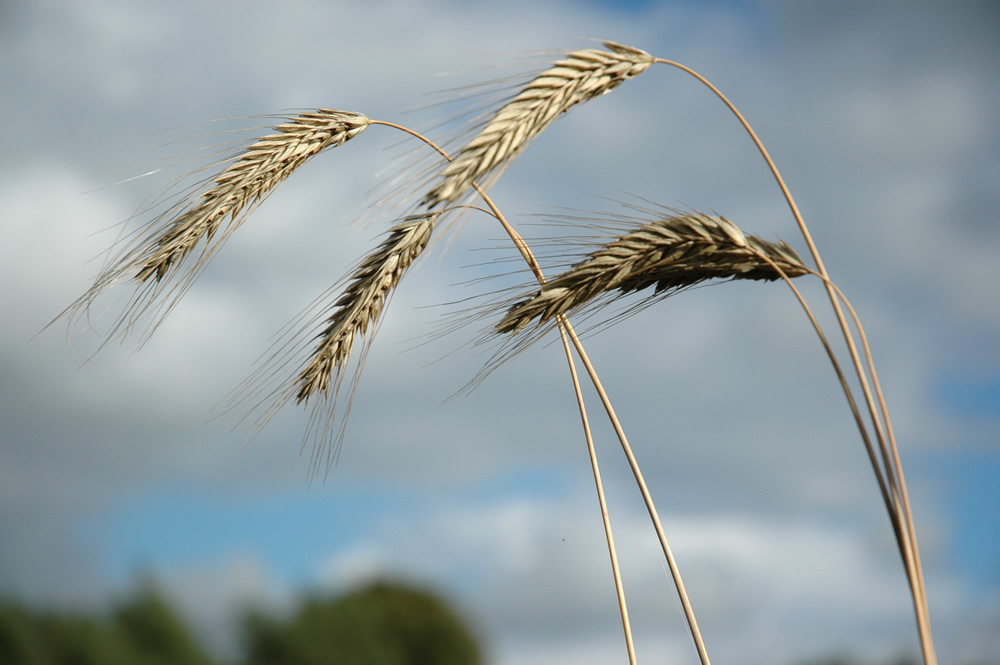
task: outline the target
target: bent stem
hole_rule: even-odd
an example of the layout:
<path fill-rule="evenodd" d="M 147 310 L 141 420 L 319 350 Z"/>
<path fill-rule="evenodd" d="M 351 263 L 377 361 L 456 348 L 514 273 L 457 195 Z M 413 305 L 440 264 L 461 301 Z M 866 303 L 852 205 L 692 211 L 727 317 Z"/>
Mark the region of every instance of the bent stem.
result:
<path fill-rule="evenodd" d="M 657 534 L 682 606 L 686 619 L 702 665 L 710 665 L 710 660 L 689 597 L 648 487 L 615 410 L 591 361 L 573 327 L 566 316 L 561 314 L 557 317 L 564 344 L 568 335 L 587 371 L 618 437 Z M 474 188 L 484 199 L 513 241 L 532 270 L 541 285 L 545 283 L 545 278 L 537 261 L 519 233 L 513 228 L 492 201 L 478 185 L 474 184 Z"/>
<path fill-rule="evenodd" d="M 567 334 L 585 367 L 619 440 L 657 534 L 682 606 L 699 657 L 703 665 L 710 665 L 710 660 L 689 597 L 648 487 L 615 410 L 591 361 L 573 327 L 565 315 L 558 315 L 558 323 L 565 345 Z M 528 246 L 479 187 L 474 185 L 490 206 L 530 266 L 541 284 L 545 283 L 544 276 Z"/>
<path fill-rule="evenodd" d="M 756 255 L 770 264 L 790 288 L 797 299 L 818 336 L 836 374 L 846 397 L 873 468 L 886 509 L 890 516 L 890 520 L 901 554 L 905 558 L 905 552 L 903 548 L 903 539 L 900 533 L 893 506 L 893 501 L 887 488 L 885 479 L 880 471 L 881 466 L 853 394 L 838 360 L 823 330 L 804 297 L 792 281 L 774 261 L 762 253 Z M 819 275 L 813 270 L 813 274 Z"/>
<path fill-rule="evenodd" d="M 891 496 L 887 506 L 900 549 L 914 601 L 916 618 L 924 662 L 928 665 L 937 665 L 926 598 L 926 593 L 913 521 L 898 451 L 888 418 L 888 414 L 880 388 L 878 390 L 882 416 L 886 422 L 884 432 L 854 340 L 840 304 L 839 290 L 833 285 L 805 222 L 783 178 L 762 142 L 739 110 L 716 86 L 692 69 L 674 61 L 656 58 L 655 62 L 675 67 L 692 76 L 711 90 L 737 118 L 764 158 L 786 200 L 817 267 L 817 273 L 821 278 L 845 341 L 866 400 L 885 463 L 885 477 L 883 481 L 881 468 L 876 462 L 861 420 L 858 424 L 866 443 L 884 497 Z M 842 375 L 834 362 L 849 402 L 853 402 Z M 885 483 L 892 494 L 886 495 Z"/>
<path fill-rule="evenodd" d="M 918 585 L 910 578 L 911 595 L 919 622 L 922 608 L 926 612 L 926 599 L 916 540 L 911 521 L 903 519 L 909 515 L 908 498 L 898 453 L 891 427 L 888 411 L 878 379 L 867 338 L 860 320 L 850 302 L 839 288 L 817 272 L 812 273 L 829 283 L 850 313 L 865 353 L 868 370 L 871 376 L 889 436 L 889 451 L 881 437 L 879 442 L 883 462 L 881 467 L 868 437 L 856 405 L 834 353 L 807 303 L 797 288 L 778 266 L 765 256 L 761 257 L 770 263 L 789 286 L 805 311 L 820 339 L 840 380 L 856 419 L 883 496 L 908 577 L 913 570 L 920 576 Z M 887 492 L 885 481 L 880 471 L 886 474 L 892 487 L 892 500 Z M 900 496 L 904 506 L 900 510 Z"/>
<path fill-rule="evenodd" d="M 828 282 L 850 313 L 864 351 L 868 369 L 885 425 L 888 441 L 888 452 L 883 442 L 882 450 L 886 473 L 895 479 L 903 509 L 895 514 L 900 523 L 896 528 L 905 528 L 908 535 L 907 545 L 911 545 L 902 553 L 908 565 L 907 570 L 913 570 L 918 578 L 918 584 L 916 588 L 920 593 L 919 599 L 914 595 L 914 602 L 918 610 L 922 606 L 926 612 L 926 593 L 919 553 L 905 479 L 902 469 L 899 453 L 887 407 L 864 329 L 856 312 L 842 291 L 834 284 L 824 277 L 824 281 Z M 928 621 L 927 630 L 930 634 L 929 617 L 924 618 Z"/>
<path fill-rule="evenodd" d="M 560 323 L 560 333 L 572 380 L 586 440 L 600 506 L 606 537 L 629 660 L 630 665 L 637 663 L 627 606 L 607 504 L 587 412 L 570 346 L 567 340 L 566 328 L 570 325 L 567 320 Z M 537 260 L 521 236 L 510 224 L 483 188 L 477 183 L 473 181 L 472 186 L 489 208 L 491 213 L 501 224 L 512 240 L 538 281 L 544 285 L 545 278 Z M 446 160 L 452 161 L 451 156 L 427 137 L 402 125 L 385 121 L 372 120 L 371 124 L 378 124 L 393 128 L 411 135 L 435 150 Z M 582 346 L 577 346 L 578 353 L 582 351 Z M 705 659 L 704 665 L 710 665 Z M 591 377 L 596 378 L 595 374 L 591 373 Z"/>

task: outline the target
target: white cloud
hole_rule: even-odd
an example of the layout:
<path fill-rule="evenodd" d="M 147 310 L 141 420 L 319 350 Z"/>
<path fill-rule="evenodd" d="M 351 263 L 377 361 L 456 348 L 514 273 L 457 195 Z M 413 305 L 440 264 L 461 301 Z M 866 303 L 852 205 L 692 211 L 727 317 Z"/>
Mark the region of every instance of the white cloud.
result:
<path fill-rule="evenodd" d="M 483 618 L 498 637 L 497 662 L 538 661 L 560 651 L 563 659 L 582 657 L 578 662 L 601 662 L 598 654 L 623 653 L 609 566 L 595 501 L 585 486 L 580 495 L 558 501 L 515 498 L 479 506 L 441 507 L 412 519 L 389 516 L 374 526 L 365 541 L 331 555 L 318 569 L 326 584 L 342 589 L 382 576 L 403 576 L 421 581 L 449 579 L 448 593 Z M 854 643 L 861 654 L 904 648 L 912 639 L 905 582 L 891 546 L 887 550 L 881 533 L 874 543 L 859 537 L 856 531 L 818 521 L 777 521 L 765 517 L 706 514 L 688 518 L 668 513 L 661 516 L 710 647 L 731 658 L 741 653 L 743 662 L 791 661 Z M 645 514 L 611 513 L 638 649 L 648 655 L 652 651 L 682 652 L 691 648 L 663 558 Z M 934 605 L 945 617 L 956 608 L 946 599 Z M 586 643 L 585 658 L 573 650 Z"/>

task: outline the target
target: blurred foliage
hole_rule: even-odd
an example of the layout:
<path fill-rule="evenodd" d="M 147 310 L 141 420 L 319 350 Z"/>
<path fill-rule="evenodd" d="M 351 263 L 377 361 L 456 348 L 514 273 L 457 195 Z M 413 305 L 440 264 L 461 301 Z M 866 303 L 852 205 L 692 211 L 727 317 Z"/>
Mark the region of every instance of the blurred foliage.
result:
<path fill-rule="evenodd" d="M 186 626 L 153 588 L 148 587 L 120 606 L 109 617 L 68 611 L 59 612 L 32 610 L 13 603 L 0 603 L 0 663 L 7 665 L 210 665 L 213 661 L 194 638 Z"/>
<path fill-rule="evenodd" d="M 232 661 L 237 665 L 481 665 L 484 659 L 476 638 L 466 622 L 436 594 L 399 583 L 377 582 L 340 596 L 314 596 L 304 600 L 292 614 L 282 617 L 252 611 L 243 618 L 242 657 Z M 146 581 L 125 601 L 104 614 L 33 609 L 19 603 L 0 600 L 0 665 L 215 665 L 220 659 L 213 658 L 152 582 Z M 833 655 L 804 662 L 799 665 L 877 665 L 848 655 Z M 879 665 L 918 665 L 919 658 L 904 656 Z"/>
<path fill-rule="evenodd" d="M 461 618 L 434 594 L 402 585 L 382 582 L 367 586 L 341 597 L 306 599 L 292 616 L 282 619 L 254 612 L 244 618 L 244 657 L 241 662 L 247 665 L 303 665 L 322 664 L 381 665 L 480 665 L 483 657 L 474 636 Z M 182 619 L 150 582 L 145 584 L 125 602 L 105 614 L 30 609 L 19 603 L 0 601 L 0 665 L 210 665 L 216 663 Z"/>
<path fill-rule="evenodd" d="M 869 661 L 860 660 L 854 657 L 844 654 L 841 654 L 807 661 L 801 665 L 919 665 L 923 662 L 921 659 L 907 655 L 902 655 L 894 659 L 881 663 L 873 663 Z"/>
<path fill-rule="evenodd" d="M 192 635 L 188 627 L 156 591 L 152 585 L 146 584 L 132 601 L 118 608 L 114 613 L 112 621 L 136 648 L 143 654 L 155 659 L 148 662 L 178 665 L 209 665 L 212 661 L 205 650 Z"/>
<path fill-rule="evenodd" d="M 481 652 L 473 635 L 461 619 L 438 598 L 430 592 L 382 582 L 370 585 L 342 597 L 330 599 L 312 598 L 303 603 L 295 615 L 285 621 L 253 613 L 244 620 L 247 648 L 246 665 L 336 665 L 341 663 L 356 665 L 478 665 L 483 662 Z"/>

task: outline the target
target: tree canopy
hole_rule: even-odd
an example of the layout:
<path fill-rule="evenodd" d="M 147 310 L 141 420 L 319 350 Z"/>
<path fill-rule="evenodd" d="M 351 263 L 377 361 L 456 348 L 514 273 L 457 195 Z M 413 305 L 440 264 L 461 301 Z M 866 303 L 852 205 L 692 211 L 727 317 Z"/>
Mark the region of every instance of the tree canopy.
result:
<path fill-rule="evenodd" d="M 469 625 L 435 593 L 397 583 L 375 582 L 341 596 L 313 596 L 305 599 L 293 614 L 285 619 L 253 611 L 243 620 L 243 655 L 234 662 L 243 665 L 377 664 L 382 665 L 480 665 L 483 661 L 481 650 Z M 218 665 L 221 661 L 213 655 L 152 583 L 146 583 L 127 600 L 105 613 L 35 609 L 16 602 L 0 600 L 0 663 L 7 665 Z"/>

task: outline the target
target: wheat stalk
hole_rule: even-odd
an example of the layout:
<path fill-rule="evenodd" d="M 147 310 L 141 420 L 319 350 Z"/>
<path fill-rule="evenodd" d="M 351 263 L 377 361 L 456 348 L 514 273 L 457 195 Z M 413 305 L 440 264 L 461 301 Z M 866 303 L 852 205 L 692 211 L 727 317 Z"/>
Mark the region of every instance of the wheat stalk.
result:
<path fill-rule="evenodd" d="M 118 320 L 113 324 L 110 339 L 131 329 L 144 314 L 162 304 L 160 316 L 152 325 L 147 337 L 201 272 L 212 256 L 247 217 L 273 190 L 309 159 L 325 149 L 341 145 L 364 130 L 371 122 L 366 116 L 358 113 L 321 108 L 291 118 L 272 128 L 273 133 L 260 138 L 232 158 L 231 163 L 210 181 L 210 187 L 198 195 L 174 206 L 151 222 L 144 233 L 109 262 L 86 293 L 57 318 L 67 316 L 71 323 L 81 311 L 88 310 L 97 297 L 122 281 L 134 281 L 139 287 Z M 218 233 L 228 218 L 228 226 Z"/>
<path fill-rule="evenodd" d="M 603 44 L 607 50 L 588 49 L 571 52 L 535 77 L 518 93 L 498 110 L 479 132 L 459 151 L 441 173 L 441 179 L 424 197 L 422 204 L 432 209 L 443 203 L 456 201 L 466 193 L 474 181 L 483 181 L 484 175 L 496 176 L 526 148 L 528 144 L 556 119 L 573 107 L 610 91 L 626 80 L 643 72 L 653 64 L 654 58 L 644 51 L 605 40 Z"/>
<path fill-rule="evenodd" d="M 676 68 L 693 77 L 713 92 L 735 116 L 756 146 L 778 184 L 816 265 L 816 272 L 823 280 L 831 306 L 841 330 L 860 383 L 885 460 L 884 471 L 872 456 L 872 465 L 881 486 L 893 488 L 892 506 L 888 506 L 912 593 L 924 665 L 937 665 L 922 569 L 913 518 L 901 464 L 887 409 L 869 357 L 869 363 L 875 388 L 874 394 L 865 373 L 861 358 L 841 305 L 841 298 L 832 282 L 806 223 L 784 179 L 765 146 L 742 113 L 718 88 L 703 76 L 689 67 L 671 60 L 656 58 L 655 62 Z M 859 418 L 858 427 L 871 456 L 871 451 L 864 425 Z M 843 382 L 845 395 L 854 410 L 853 398 Z M 877 397 L 879 409 L 874 405 Z M 879 410 L 883 419 L 880 423 Z"/>
<path fill-rule="evenodd" d="M 745 234 L 729 219 L 693 213 L 665 217 L 646 223 L 600 247 L 559 275 L 551 279 L 532 295 L 513 304 L 494 330 L 499 333 L 518 333 L 534 320 L 540 325 L 560 315 L 576 311 L 603 297 L 616 298 L 652 287 L 656 297 L 712 279 L 777 280 L 782 275 L 759 255 L 766 255 L 790 277 L 805 275 L 808 270 L 794 250 L 783 242 L 773 243 Z"/>

